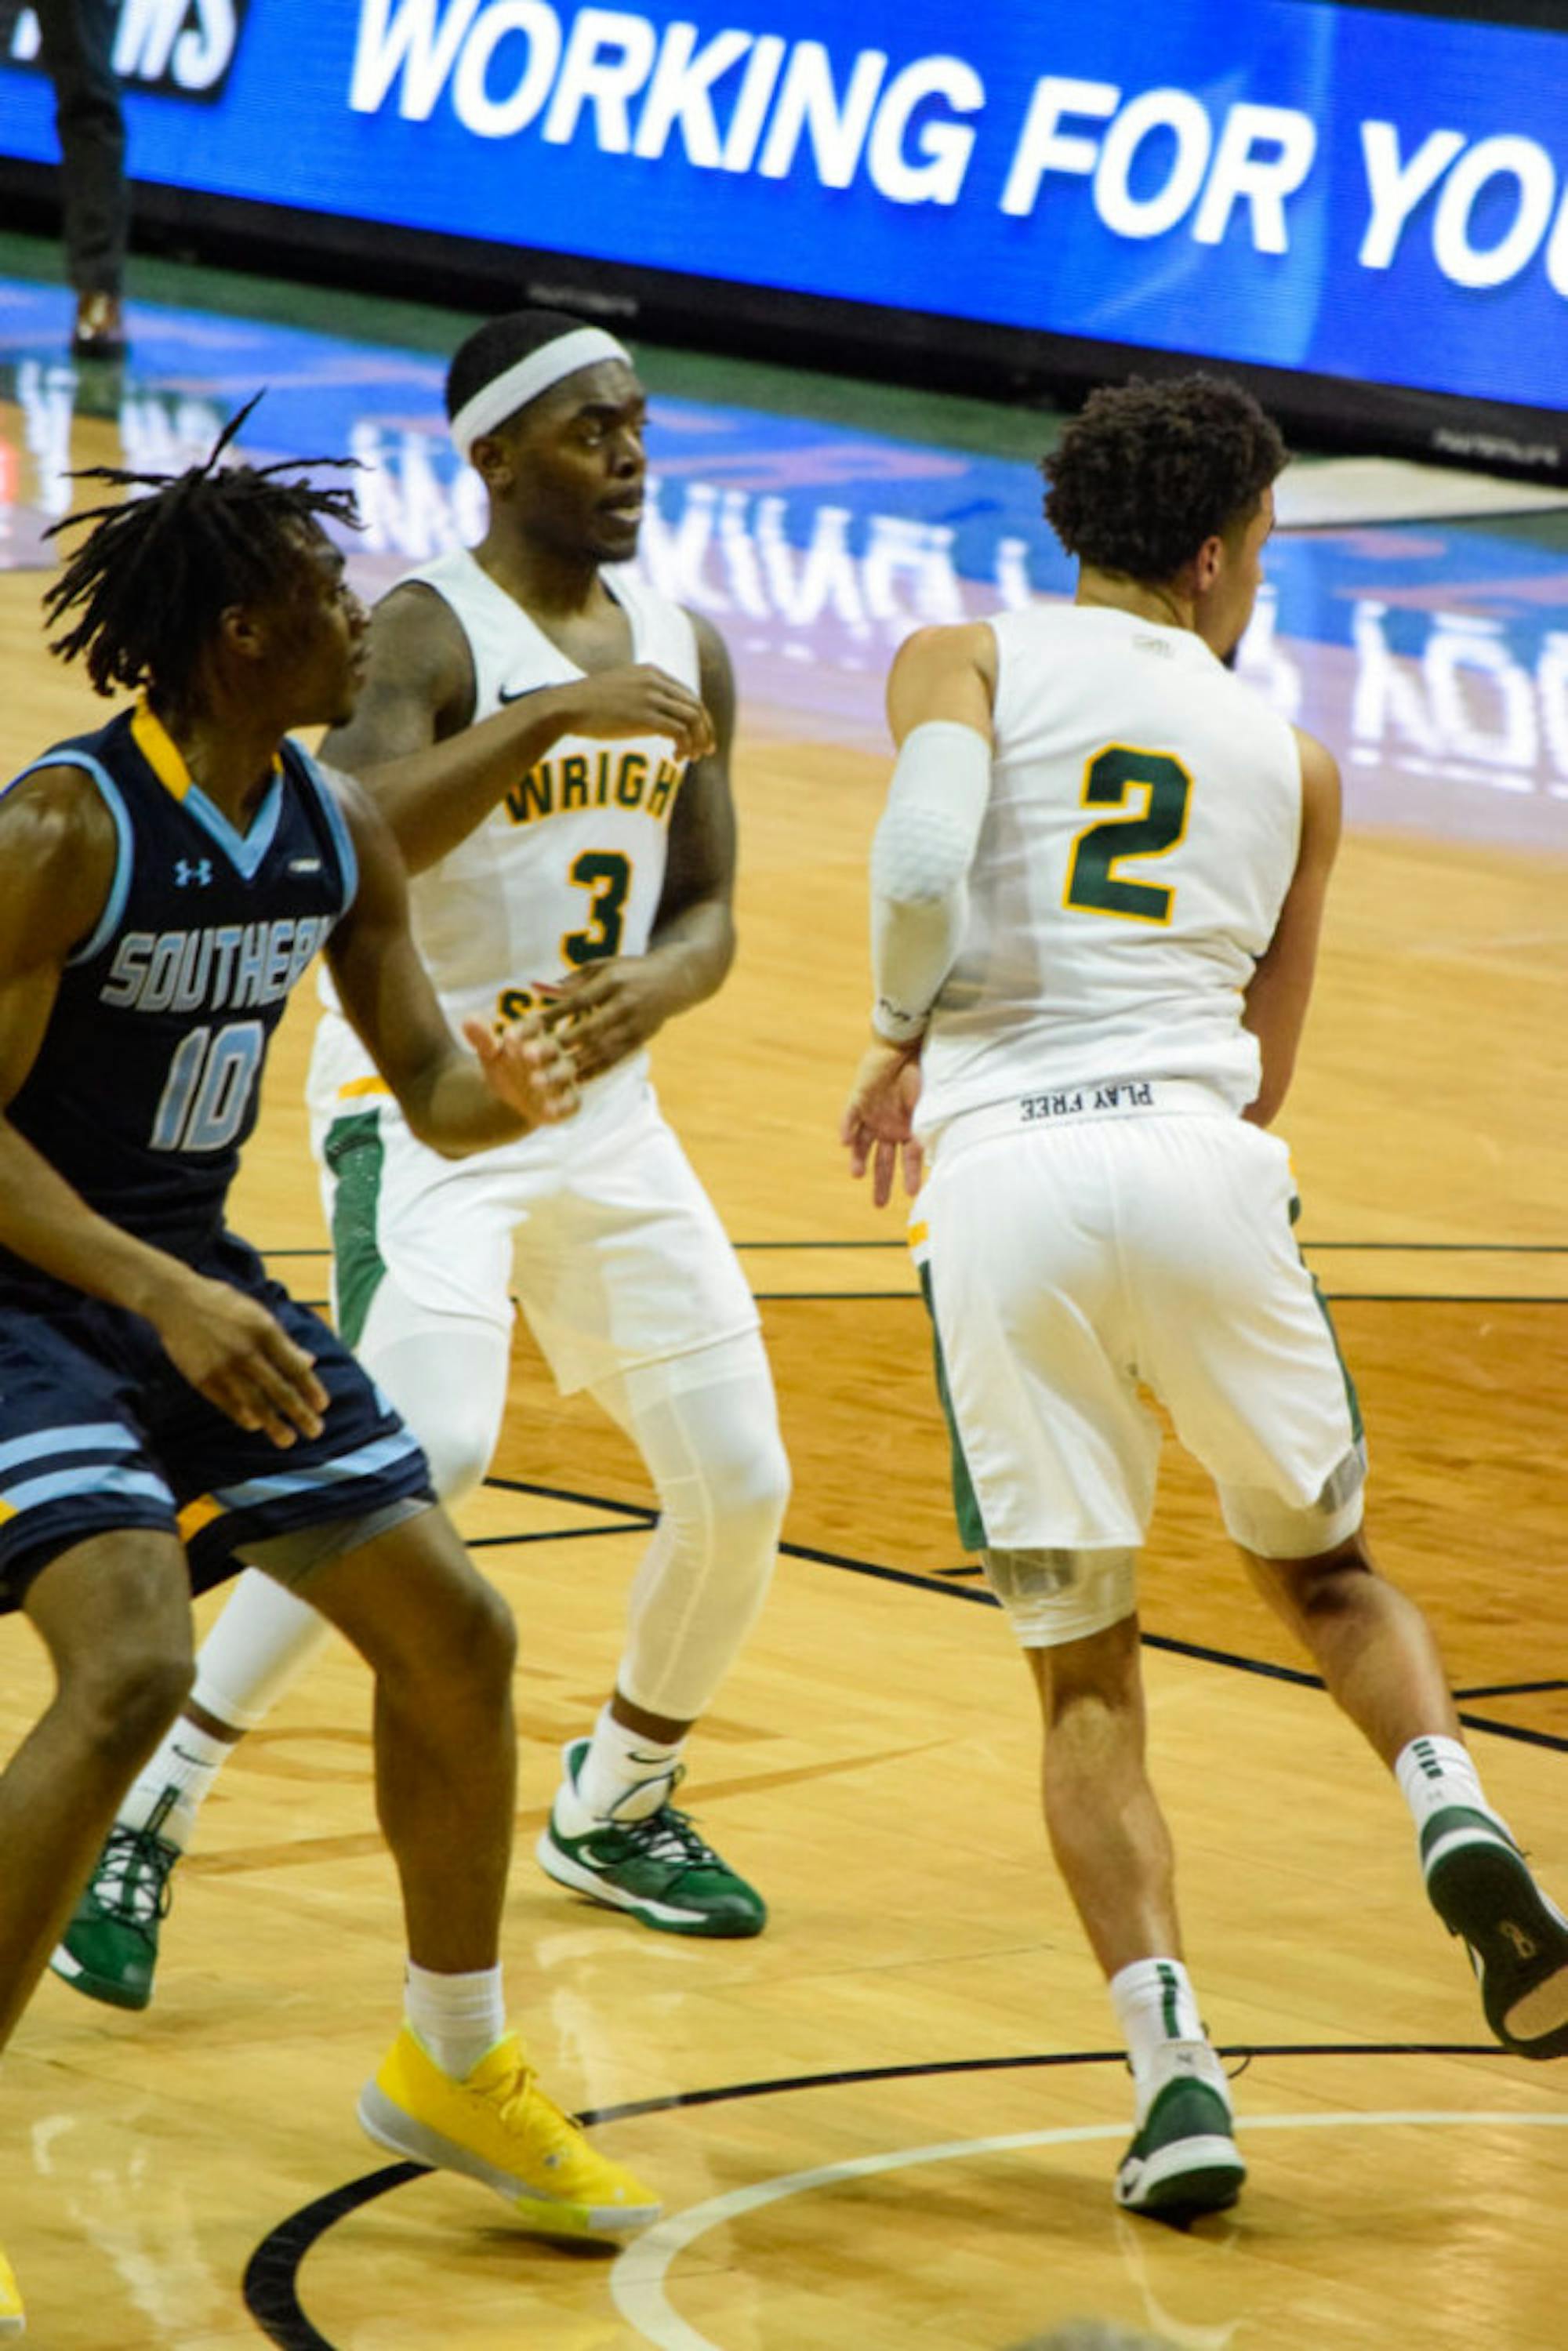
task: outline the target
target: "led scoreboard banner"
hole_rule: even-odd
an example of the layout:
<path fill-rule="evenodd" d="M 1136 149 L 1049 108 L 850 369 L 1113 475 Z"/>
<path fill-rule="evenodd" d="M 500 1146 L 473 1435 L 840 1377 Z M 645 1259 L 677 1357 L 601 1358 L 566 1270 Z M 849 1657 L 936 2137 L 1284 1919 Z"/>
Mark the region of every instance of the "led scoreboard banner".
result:
<path fill-rule="evenodd" d="M 211 251 L 280 246 L 381 285 L 394 266 L 410 292 L 547 300 L 787 357 L 825 351 L 981 388 L 1066 382 L 1200 356 L 1248 373 L 1282 413 L 1354 436 L 1568 478 L 1568 22 L 1542 0 L 1456 11 L 1457 0 L 1406 0 L 1387 8 L 1317 0 L 696 0 L 629 7 L 513 0 L 122 0 L 118 43 L 141 216 L 174 223 Z M 0 190 L 37 198 L 57 151 L 31 14 L 0 0 Z"/>

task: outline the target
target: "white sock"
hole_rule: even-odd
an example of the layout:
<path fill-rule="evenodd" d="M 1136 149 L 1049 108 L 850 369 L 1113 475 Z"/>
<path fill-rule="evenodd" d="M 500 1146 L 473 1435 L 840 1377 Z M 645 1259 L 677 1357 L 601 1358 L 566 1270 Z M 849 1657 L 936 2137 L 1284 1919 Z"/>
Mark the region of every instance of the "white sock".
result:
<path fill-rule="evenodd" d="M 680 1764 L 683 1740 L 670 1745 L 648 1739 L 623 1726 L 606 1706 L 601 1712 L 578 1773 L 575 1799 L 583 1817 L 580 1829 L 567 1815 L 572 1809 L 564 1797 L 559 1801 L 567 1834 L 582 1834 L 590 1822 L 612 1817 L 622 1822 L 647 1817 L 667 1800 Z"/>
<path fill-rule="evenodd" d="M 220 1768 L 233 1751 L 234 1742 L 216 1739 L 181 1716 L 123 1798 L 117 1818 L 120 1824 L 131 1829 L 143 1829 L 157 1812 L 155 1834 L 184 1852 L 193 1834 L 199 1807 L 209 1792 Z M 165 1812 L 161 1809 L 172 1792 L 173 1800 Z"/>
<path fill-rule="evenodd" d="M 1396 1760 L 1395 1774 L 1419 1833 L 1437 1812 L 1457 1806 L 1480 1812 L 1495 1821 L 1508 1834 L 1507 1825 L 1486 1799 L 1470 1753 L 1459 1740 L 1442 1735 L 1423 1735 L 1408 1742 Z"/>
<path fill-rule="evenodd" d="M 423 1970 L 409 1959 L 405 1970 L 405 2014 L 409 2025 L 435 2064 L 454 2079 L 464 2080 L 504 2036 L 507 2031 L 501 1965 L 473 1972 L 442 1973 Z"/>
<path fill-rule="evenodd" d="M 1221 2095 L 1228 2110 L 1230 2102 L 1223 2068 L 1207 2042 L 1187 1971 L 1178 1959 L 1155 1957 L 1128 1964 L 1111 1980 L 1109 1992 L 1128 2047 L 1137 2095 L 1137 2120 L 1140 2126 L 1156 2093 L 1177 2073 L 1195 2074 Z"/>

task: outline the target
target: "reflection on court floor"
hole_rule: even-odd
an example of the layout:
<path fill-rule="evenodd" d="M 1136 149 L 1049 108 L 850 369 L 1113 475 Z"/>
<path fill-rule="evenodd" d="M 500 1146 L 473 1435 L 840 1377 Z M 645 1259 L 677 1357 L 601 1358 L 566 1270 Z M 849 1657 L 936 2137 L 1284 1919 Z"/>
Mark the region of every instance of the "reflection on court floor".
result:
<path fill-rule="evenodd" d="M 1525 846 L 1568 848 L 1568 504 L 1538 491 L 1410 465 L 1307 466 L 1284 479 L 1266 590 L 1240 658 L 1242 669 L 1284 715 L 1324 735 L 1345 767 L 1350 821 Z M 1040 478 L 1030 465 L 746 408 L 656 397 L 649 434 L 653 478 L 639 563 L 662 591 L 716 618 L 730 639 L 749 726 L 877 751 L 884 743 L 880 689 L 893 649 L 911 630 L 1069 592 L 1071 571 L 1040 517 Z M 42 530 L 70 508 L 69 465 L 82 462 L 82 427 L 96 418 L 132 470 L 171 470 L 202 457 L 235 404 L 267 387 L 244 446 L 259 459 L 329 453 L 355 457 L 365 530 L 355 545 L 355 570 L 366 592 L 377 593 L 403 568 L 479 535 L 482 493 L 444 431 L 439 360 L 291 328 L 168 309 L 137 308 L 134 364 L 122 372 L 78 372 L 56 356 L 60 296 L 52 288 L 0 284 L 0 569 L 45 565 Z M 1496 507 L 1441 520 L 1444 507 Z"/>

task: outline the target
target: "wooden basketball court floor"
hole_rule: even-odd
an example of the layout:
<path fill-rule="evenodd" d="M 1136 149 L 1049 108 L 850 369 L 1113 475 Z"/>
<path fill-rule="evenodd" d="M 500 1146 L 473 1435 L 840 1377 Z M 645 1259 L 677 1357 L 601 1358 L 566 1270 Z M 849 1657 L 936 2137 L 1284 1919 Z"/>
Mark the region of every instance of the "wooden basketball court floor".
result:
<path fill-rule="evenodd" d="M 1018 2350 L 1090 2315 L 1183 2351 L 1561 2351 L 1568 2165 L 1568 2066 L 1527 2066 L 1489 2043 L 1463 1959 L 1424 1906 L 1404 1806 L 1242 1587 L 1203 1480 L 1171 1451 L 1142 1581 L 1156 1771 L 1176 1830 L 1189 1955 L 1212 2032 L 1234 2059 L 1250 2185 L 1238 2211 L 1181 2233 L 1119 2216 L 1109 2193 L 1131 2106 L 1109 2009 L 1043 1845 L 1027 1677 L 952 1529 L 925 1325 L 898 1233 L 844 1177 L 833 1125 L 864 1026 L 863 864 L 883 786 L 877 681 L 912 611 L 991 609 L 1019 570 L 1060 591 L 1039 534 L 959 566 L 974 451 L 1016 441 L 1019 420 L 974 408 L 967 456 L 951 404 L 930 441 L 873 391 L 858 417 L 747 413 L 727 378 L 721 434 L 690 371 L 654 407 L 665 559 L 685 527 L 711 534 L 690 576 L 731 636 L 742 684 L 740 958 L 725 991 L 657 1042 L 660 1093 L 728 1224 L 760 1299 L 797 1482 L 773 1600 L 692 1751 L 691 1808 L 773 1905 L 760 1940 L 706 1946 L 650 1935 L 550 1886 L 530 1859 L 565 1737 L 585 1727 L 609 1687 L 649 1498 L 634 1458 L 586 1405 L 558 1400 L 525 1333 L 497 1472 L 463 1520 L 521 1623 L 522 1812 L 505 1941 L 511 2001 L 551 2085 L 664 2190 L 666 2220 L 617 2260 L 530 2241 L 480 2189 L 380 2161 L 354 2126 L 354 2095 L 397 2023 L 401 1940 L 393 1880 L 371 1818 L 367 1677 L 338 1650 L 235 1755 L 180 1875 L 154 2007 L 126 2018 L 46 1981 L 3 2067 L 0 2226 L 47 2351 L 501 2351 Z M 1375 1545 L 1437 1619 L 1487 1781 L 1561 1896 L 1568 1887 L 1568 762 L 1563 517 L 1431 518 L 1469 495 L 1458 478 L 1304 470 L 1249 666 L 1341 753 L 1351 819 L 1301 1073 L 1284 1117 L 1305 1201 L 1304 1240 L 1360 1384 L 1372 1444 Z M 41 649 L 36 610 L 61 456 L 99 463 L 157 426 L 175 457 L 239 396 L 223 321 L 137 319 L 140 372 L 126 387 L 75 387 L 53 359 L 65 297 L 2 288 L 0 767 L 6 772 L 101 710 Z M 310 1008 L 298 1004 L 282 1035 L 234 1218 L 304 1297 L 325 1295 L 323 1238 L 298 1098 Z M 374 374 L 361 348 L 322 338 L 285 448 L 347 446 L 332 386 Z M 41 1654 L 19 1620 L 4 1628 L 0 1753 L 44 1702 Z M 426 361 L 394 429 L 439 447 Z M 418 549 L 405 531 L 355 559 L 376 589 Z M 836 585 L 808 610 L 806 548 L 838 547 Z M 659 395 L 676 363 L 646 355 Z"/>

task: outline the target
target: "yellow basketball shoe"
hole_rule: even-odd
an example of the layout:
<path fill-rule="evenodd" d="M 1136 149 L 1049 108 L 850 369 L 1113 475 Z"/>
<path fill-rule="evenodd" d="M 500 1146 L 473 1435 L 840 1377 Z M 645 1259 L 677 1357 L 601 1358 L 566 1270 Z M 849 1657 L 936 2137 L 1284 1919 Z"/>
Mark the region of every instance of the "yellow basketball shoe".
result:
<path fill-rule="evenodd" d="M 0 2337 L 9 2338 L 18 2336 L 24 2333 L 26 2325 L 24 2310 L 16 2278 L 4 2252 L 0 2250 Z"/>
<path fill-rule="evenodd" d="M 358 2111 L 361 2126 L 375 2142 L 417 2163 L 463 2173 L 500 2194 L 531 2231 L 558 2237 L 620 2236 L 644 2228 L 660 2217 L 660 2200 L 628 2169 L 598 2152 L 580 2125 L 545 2095 L 516 2034 L 507 2035 L 462 2082 L 441 2071 L 406 2023 L 372 2081 L 361 2092 Z"/>

